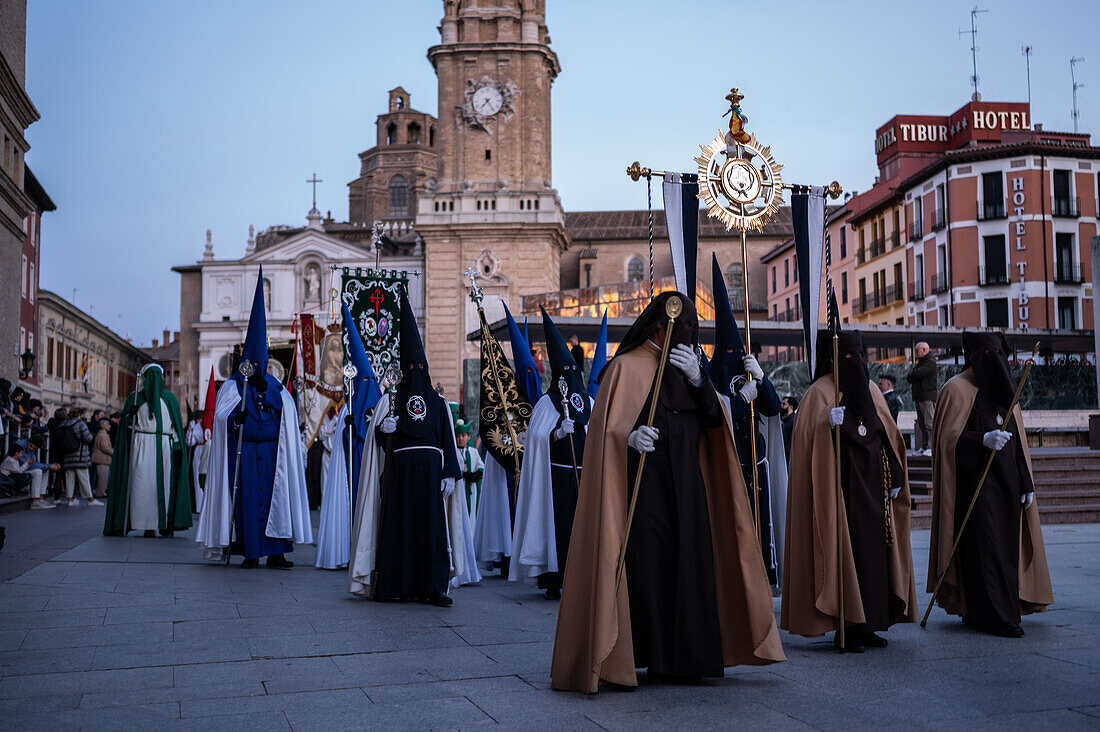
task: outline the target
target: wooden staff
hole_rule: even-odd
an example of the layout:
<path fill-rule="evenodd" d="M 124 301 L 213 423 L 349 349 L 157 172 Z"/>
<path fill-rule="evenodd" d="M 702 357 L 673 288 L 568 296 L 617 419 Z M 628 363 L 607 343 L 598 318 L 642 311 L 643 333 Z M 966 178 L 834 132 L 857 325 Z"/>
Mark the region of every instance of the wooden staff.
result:
<path fill-rule="evenodd" d="M 676 296 L 670 296 L 665 304 L 665 312 L 669 319 L 667 324 L 663 347 L 660 357 L 655 383 L 645 426 L 652 428 L 655 412 L 668 355 L 671 338 L 676 318 L 680 315 L 683 309 L 683 304 L 680 298 Z M 629 508 L 625 532 L 617 566 L 615 590 L 616 598 L 624 568 L 628 542 L 647 453 L 640 452 Z"/>
<path fill-rule="evenodd" d="M 758 545 L 761 541 L 760 492 L 758 471 L 757 428 L 754 400 L 748 403 L 749 411 L 749 429 L 750 455 L 752 463 L 751 476 L 751 486 L 753 494 L 753 505 L 754 527 Z M 747 245 L 747 230 L 742 226 L 740 236 L 742 260 L 744 307 L 745 339 L 746 353 L 752 355 L 751 345 L 752 341 L 751 333 Z M 751 382 L 755 379 L 751 373 L 746 373 L 747 380 Z"/>
<path fill-rule="evenodd" d="M 954 542 L 945 567 L 939 578 L 920 624 L 922 628 L 926 627 L 927 620 L 934 605 L 944 579 L 949 569 L 963 532 L 998 451 L 991 450 L 980 478 L 959 529 L 956 533 Z M 1012 400 L 1006 412 L 1005 425 L 1011 419 L 1033 364 L 1034 356 L 1038 355 L 1039 347 L 1038 343 L 1034 346 L 1033 357 L 1026 365 Z M 1017 422 L 1017 430 L 1022 433 L 1023 427 Z M 1020 439 L 1026 439 L 1026 435 L 1021 435 Z"/>
<path fill-rule="evenodd" d="M 568 391 L 568 386 L 563 376 L 559 376 L 558 383 L 558 388 L 562 396 L 562 405 L 565 418 L 570 418 Z M 576 486 L 579 488 L 580 482 L 574 443 L 572 438 L 572 434 L 566 435 L 571 449 L 572 467 Z"/>

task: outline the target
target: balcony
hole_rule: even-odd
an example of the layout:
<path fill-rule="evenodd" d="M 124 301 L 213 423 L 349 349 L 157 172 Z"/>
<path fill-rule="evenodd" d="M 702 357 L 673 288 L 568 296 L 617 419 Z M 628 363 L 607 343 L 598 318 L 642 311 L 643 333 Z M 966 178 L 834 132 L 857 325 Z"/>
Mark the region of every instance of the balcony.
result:
<path fill-rule="evenodd" d="M 941 294 L 947 292 L 949 288 L 947 274 L 946 272 L 941 272 L 933 275 L 932 294 Z"/>
<path fill-rule="evenodd" d="M 1051 210 L 1053 216 L 1075 218 L 1080 215 L 1080 202 L 1079 198 L 1065 198 L 1053 197 Z"/>
<path fill-rule="evenodd" d="M 900 231 L 896 230 L 889 236 L 889 241 L 892 248 L 898 248 L 901 244 L 901 236 Z"/>
<path fill-rule="evenodd" d="M 909 293 L 910 291 L 909 301 L 913 302 L 922 301 L 925 299 L 925 288 L 923 280 L 922 281 L 912 282 L 909 283 Z"/>
<path fill-rule="evenodd" d="M 1006 269 L 1003 267 L 993 267 L 989 268 L 983 267 L 978 267 L 978 282 L 979 286 L 1001 286 L 1009 284 L 1009 277 Z"/>
<path fill-rule="evenodd" d="M 801 319 L 799 309 L 795 308 L 791 308 L 784 311 L 779 312 L 771 319 L 776 322 L 799 322 Z"/>
<path fill-rule="evenodd" d="M 1054 281 L 1058 284 L 1081 284 L 1083 280 L 1081 273 L 1081 268 L 1079 263 L 1075 263 L 1060 261 L 1055 264 Z"/>
<path fill-rule="evenodd" d="M 933 227 L 934 232 L 946 227 L 946 217 L 944 209 L 934 210 L 932 215 Z"/>
<path fill-rule="evenodd" d="M 1007 212 L 1006 201 L 989 201 L 985 202 L 979 201 L 977 204 L 977 220 L 982 221 L 1000 219 L 1006 218 Z"/>
<path fill-rule="evenodd" d="M 880 237 L 878 238 L 872 239 L 869 249 L 869 260 L 879 256 L 880 256 L 886 252 L 886 243 L 885 238 Z"/>
<path fill-rule="evenodd" d="M 917 220 L 918 221 L 911 222 L 909 226 L 909 241 L 917 241 L 923 238 L 923 221 Z"/>
<path fill-rule="evenodd" d="M 857 248 L 856 259 L 857 264 L 862 264 L 866 262 L 868 257 L 867 254 L 867 250 L 863 247 Z"/>
<path fill-rule="evenodd" d="M 866 293 L 852 300 L 852 314 L 860 314 L 904 300 L 904 290 L 896 285 L 892 285 L 883 290 L 875 290 L 870 293 Z"/>

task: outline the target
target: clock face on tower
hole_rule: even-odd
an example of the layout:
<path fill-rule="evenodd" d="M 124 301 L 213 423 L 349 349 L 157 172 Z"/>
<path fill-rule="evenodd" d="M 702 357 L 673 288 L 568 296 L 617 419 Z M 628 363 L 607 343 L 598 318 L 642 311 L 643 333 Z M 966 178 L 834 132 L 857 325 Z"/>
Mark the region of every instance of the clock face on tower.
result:
<path fill-rule="evenodd" d="M 491 124 L 507 122 L 515 111 L 515 101 L 520 92 L 517 84 L 510 79 L 499 80 L 488 76 L 484 76 L 478 79 L 467 79 L 463 105 L 456 108 L 456 123 L 488 132 Z"/>
<path fill-rule="evenodd" d="M 503 103 L 503 97 L 500 91 L 494 86 L 482 86 L 477 89 L 472 98 L 472 105 L 475 111 L 484 117 L 490 117 L 496 114 L 501 110 Z"/>

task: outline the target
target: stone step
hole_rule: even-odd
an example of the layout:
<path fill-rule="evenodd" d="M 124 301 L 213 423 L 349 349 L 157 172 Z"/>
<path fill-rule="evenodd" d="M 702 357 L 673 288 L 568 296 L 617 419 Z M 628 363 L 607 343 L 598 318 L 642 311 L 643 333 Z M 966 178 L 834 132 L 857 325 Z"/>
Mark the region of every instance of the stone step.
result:
<path fill-rule="evenodd" d="M 1071 507 L 1040 505 L 1040 520 L 1043 525 L 1062 524 L 1089 523 L 1100 522 L 1100 501 L 1091 503 L 1078 503 Z M 931 504 L 926 508 L 916 509 L 911 512 L 911 529 L 926 529 L 931 527 Z"/>
<path fill-rule="evenodd" d="M 6 514 L 24 510 L 29 508 L 31 503 L 31 498 L 28 496 L 16 496 L 18 497 L 0 498 L 0 514 Z"/>

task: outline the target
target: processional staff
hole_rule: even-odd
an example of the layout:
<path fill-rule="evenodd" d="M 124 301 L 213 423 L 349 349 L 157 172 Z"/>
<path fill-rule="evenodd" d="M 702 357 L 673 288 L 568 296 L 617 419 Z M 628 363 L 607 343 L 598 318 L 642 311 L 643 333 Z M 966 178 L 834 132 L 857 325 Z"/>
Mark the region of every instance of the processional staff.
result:
<path fill-rule="evenodd" d="M 748 120 L 739 107 L 743 96 L 736 87 L 726 97 L 730 104 L 731 119 L 728 132 L 721 132 L 710 143 L 701 146 L 701 155 L 695 158 L 698 168 L 699 190 L 698 196 L 708 207 L 707 215 L 724 223 L 728 230 L 739 229 L 742 269 L 745 275 L 743 311 L 746 353 L 752 354 L 747 242 L 747 230 L 752 229 L 759 231 L 776 216 L 783 202 L 781 190 L 794 187 L 782 182 L 780 174 L 783 167 L 773 159 L 770 148 L 759 143 L 755 135 L 744 131 Z M 756 416 L 754 404 L 749 402 L 749 433 L 754 522 L 757 540 L 761 537 L 759 482 L 756 431 Z M 842 539 L 838 528 L 839 635 L 842 649 L 844 639 Z M 634 182 L 644 178 L 671 176 L 672 172 L 652 170 L 635 161 L 625 171 Z M 836 200 L 844 191 L 836 180 L 825 189 L 825 193 Z M 836 482 L 838 523 L 843 516 L 839 477 Z M 839 446 L 837 442 L 835 456 L 839 465 Z M 748 381 L 754 378 L 747 374 Z"/>

